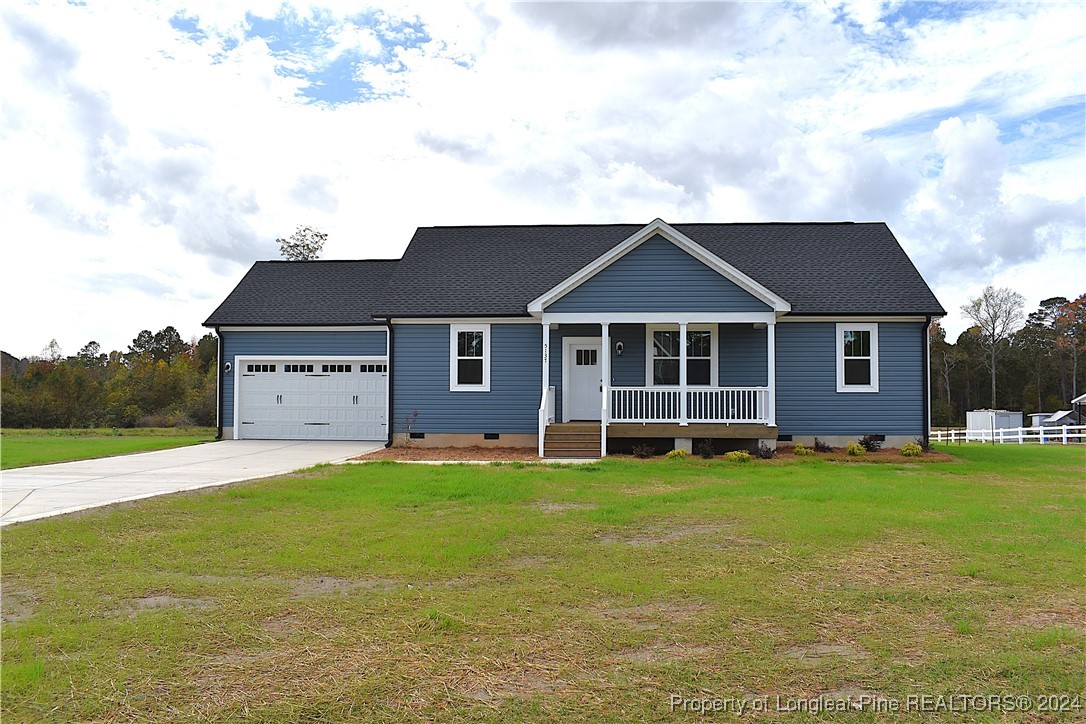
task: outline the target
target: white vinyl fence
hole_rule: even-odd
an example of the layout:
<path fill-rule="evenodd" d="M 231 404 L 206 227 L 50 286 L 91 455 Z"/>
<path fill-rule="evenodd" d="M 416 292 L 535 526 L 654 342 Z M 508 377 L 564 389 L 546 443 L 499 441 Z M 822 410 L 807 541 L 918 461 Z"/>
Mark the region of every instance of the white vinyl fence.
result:
<path fill-rule="evenodd" d="M 931 442 L 942 443 L 967 442 L 983 442 L 1017 444 L 1070 444 L 1086 442 L 1086 425 L 1065 426 L 1004 428 L 967 430 L 963 429 L 947 430 L 932 430 L 930 436 Z"/>

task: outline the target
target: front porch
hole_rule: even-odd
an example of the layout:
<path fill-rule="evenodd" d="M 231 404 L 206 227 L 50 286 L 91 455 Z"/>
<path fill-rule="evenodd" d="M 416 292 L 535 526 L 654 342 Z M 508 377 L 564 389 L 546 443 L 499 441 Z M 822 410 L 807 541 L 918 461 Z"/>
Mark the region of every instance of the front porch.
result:
<path fill-rule="evenodd" d="M 539 456 L 569 455 L 569 442 L 576 440 L 578 456 L 586 456 L 590 449 L 601 457 L 607 454 L 607 438 L 672 438 L 679 440 L 722 439 L 774 440 L 777 436 L 775 406 L 775 313 L 769 312 L 696 314 L 669 320 L 659 315 L 613 314 L 610 319 L 588 321 L 585 315 L 544 314 L 542 320 L 542 351 L 543 388 L 539 413 Z"/>

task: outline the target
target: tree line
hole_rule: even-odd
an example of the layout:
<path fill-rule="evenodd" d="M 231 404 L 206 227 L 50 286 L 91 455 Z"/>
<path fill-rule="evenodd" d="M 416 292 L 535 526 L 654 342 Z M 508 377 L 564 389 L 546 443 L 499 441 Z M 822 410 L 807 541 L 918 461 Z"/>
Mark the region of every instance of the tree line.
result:
<path fill-rule="evenodd" d="M 962 307 L 962 313 L 974 323 L 951 343 L 940 325 L 935 321 L 930 329 L 931 403 L 932 423 L 936 426 L 958 426 L 964 424 L 966 411 L 985 407 L 1032 412 L 1052 412 L 1069 409 L 1070 400 L 1083 393 L 1086 382 L 1086 365 L 1082 364 L 1086 348 L 1086 293 L 1073 300 L 1058 296 L 1042 300 L 1036 310 L 1026 315 L 1024 297 L 1013 290 L 988 286 L 981 295 Z"/>
<path fill-rule="evenodd" d="M 216 425 L 217 339 L 210 333 L 186 343 L 172 325 L 154 333 L 144 329 L 133 340 L 127 351 L 104 352 L 96 341 L 91 341 L 72 356 L 65 357 L 54 339 L 39 356 L 21 360 L 5 355 L 0 384 L 0 411 L 4 427 L 27 428 L 51 428 Z"/>

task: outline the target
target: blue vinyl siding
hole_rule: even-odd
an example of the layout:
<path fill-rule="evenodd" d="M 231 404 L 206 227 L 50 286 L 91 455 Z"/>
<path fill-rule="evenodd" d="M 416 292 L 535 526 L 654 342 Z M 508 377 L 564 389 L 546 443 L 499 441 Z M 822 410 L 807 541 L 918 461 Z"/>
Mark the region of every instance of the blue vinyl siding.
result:
<path fill-rule="evenodd" d="M 777 420 L 780 434 L 803 435 L 840 435 L 859 436 L 865 434 L 908 435 L 920 436 L 924 433 L 922 366 L 922 323 L 879 323 L 879 393 L 836 393 L 836 327 L 834 323 L 787 323 L 776 325 Z"/>
<path fill-rule="evenodd" d="M 767 386 L 768 382 L 767 343 L 767 331 L 763 329 L 755 329 L 749 324 L 718 324 L 719 386 L 727 387 Z"/>
<path fill-rule="evenodd" d="M 236 355 L 285 356 L 325 356 L 342 355 L 365 356 L 382 356 L 386 354 L 386 332 L 383 327 L 369 331 L 222 331 L 223 360 L 232 362 Z M 223 428 L 233 427 L 233 420 L 235 370 L 222 377 L 223 409 Z"/>
<path fill-rule="evenodd" d="M 449 391 L 450 373 L 450 333 L 448 324 L 408 324 L 394 326 L 393 383 L 393 422 L 395 432 L 405 432 L 405 418 L 419 411 L 412 431 L 434 433 L 536 433 L 541 392 L 541 326 L 533 324 L 491 324 L 490 392 L 453 392 Z"/>
<path fill-rule="evenodd" d="M 658 312 L 681 311 L 718 312 L 769 312 L 768 306 L 667 240 L 657 235 L 646 241 L 546 308 L 546 312 L 624 312 L 639 311 Z"/>

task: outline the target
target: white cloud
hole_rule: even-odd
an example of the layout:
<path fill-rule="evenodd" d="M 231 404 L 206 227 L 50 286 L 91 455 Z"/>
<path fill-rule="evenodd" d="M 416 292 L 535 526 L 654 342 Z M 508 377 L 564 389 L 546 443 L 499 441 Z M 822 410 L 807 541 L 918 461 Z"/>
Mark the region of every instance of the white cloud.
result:
<path fill-rule="evenodd" d="M 1078 294 L 1083 264 L 1083 100 L 1080 71 L 1065 59 L 1081 55 L 1086 12 L 1080 5 L 1003 3 L 965 8 L 879 2 L 803 4 L 477 4 L 396 2 L 358 12 L 306 2 L 287 10 L 295 24 L 314 23 L 327 43 L 293 50 L 294 71 L 247 27 L 251 17 L 273 20 L 283 13 L 280 0 L 198 5 L 169 3 L 29 4 L 7 9 L 0 27 L 3 140 L 0 206 L 12 240 L 4 249 L 8 297 L 39 300 L 31 313 L 5 318 L 0 347 L 19 355 L 37 351 L 54 336 L 69 350 L 95 338 L 108 348 L 125 346 L 140 329 L 173 325 L 190 336 L 253 260 L 277 256 L 274 240 L 304 222 L 329 231 L 328 258 L 398 257 L 416 226 L 429 224 L 691 221 L 882 219 L 888 221 L 952 315 L 946 326 L 956 332 L 961 298 L 1001 279 L 1032 297 Z M 352 74 L 367 85 L 367 102 L 322 104 L 303 98 L 307 77 L 335 61 L 357 58 Z M 200 32 L 182 32 L 169 25 L 173 17 L 188 18 Z"/>

